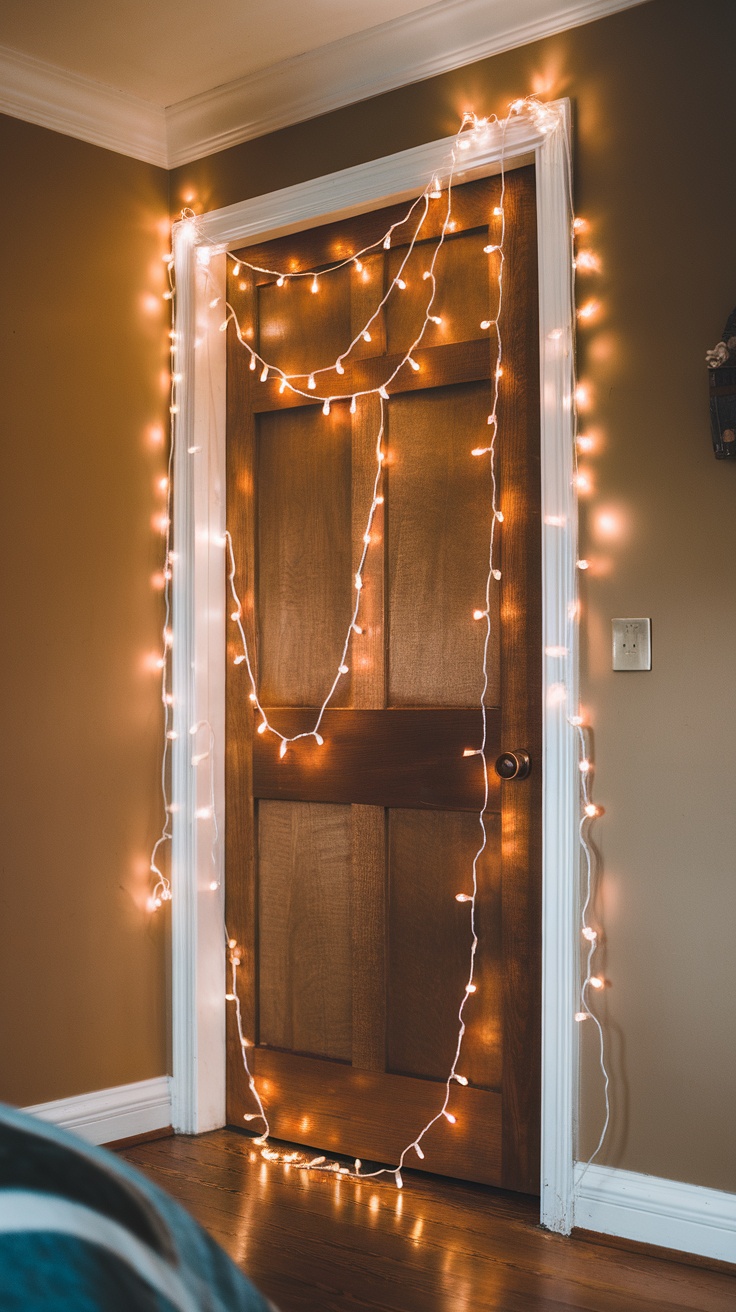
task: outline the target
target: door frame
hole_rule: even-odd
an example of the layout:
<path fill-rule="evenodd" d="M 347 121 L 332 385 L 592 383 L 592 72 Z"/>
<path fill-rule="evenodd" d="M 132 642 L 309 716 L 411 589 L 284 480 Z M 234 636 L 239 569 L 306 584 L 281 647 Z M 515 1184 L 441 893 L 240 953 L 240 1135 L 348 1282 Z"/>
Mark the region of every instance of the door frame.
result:
<path fill-rule="evenodd" d="M 176 739 L 172 743 L 172 954 L 173 1124 L 180 1133 L 199 1133 L 225 1124 L 225 990 L 223 852 L 209 811 L 212 806 L 220 835 L 224 829 L 225 647 L 225 432 L 226 356 L 222 306 L 210 303 L 224 297 L 226 250 L 391 204 L 417 193 L 435 171 L 443 171 L 454 138 L 446 138 L 175 223 L 174 232 L 176 292 L 175 349 L 178 411 L 172 415 L 174 450 L 174 544 L 172 685 Z M 579 795 L 576 734 L 568 721 L 568 705 L 577 706 L 578 666 L 577 625 L 569 621 L 577 604 L 577 508 L 574 484 L 574 310 L 569 100 L 557 100 L 544 106 L 555 116 L 552 130 L 526 109 L 511 118 L 504 135 L 506 167 L 535 163 L 537 198 L 541 425 L 542 600 L 544 648 L 568 653 L 543 659 L 543 786 L 541 1222 L 552 1230 L 569 1234 L 573 1218 L 574 1139 L 577 1120 L 577 1045 L 574 1018 L 578 953 Z M 468 150 L 463 160 L 463 179 L 499 171 L 501 132 Z M 197 725 L 212 740 L 212 757 L 205 767 L 192 764 L 192 729 Z"/>

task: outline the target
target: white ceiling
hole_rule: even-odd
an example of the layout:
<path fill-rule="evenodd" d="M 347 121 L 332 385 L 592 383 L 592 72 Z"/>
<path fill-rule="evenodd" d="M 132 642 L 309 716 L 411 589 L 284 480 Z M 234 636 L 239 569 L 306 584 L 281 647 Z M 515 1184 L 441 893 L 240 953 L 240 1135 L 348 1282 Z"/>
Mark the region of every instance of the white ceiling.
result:
<path fill-rule="evenodd" d="M 170 105 L 317 48 L 426 7 L 426 0 L 343 0 L 195 0 L 2 0 L 0 7 L 0 44 L 162 107 Z"/>
<path fill-rule="evenodd" d="M 169 169 L 330 111 L 604 17 L 648 0 L 434 0 L 301 0 L 0 0 L 0 112 Z M 536 86 L 518 86 L 518 96 L 540 89 Z"/>

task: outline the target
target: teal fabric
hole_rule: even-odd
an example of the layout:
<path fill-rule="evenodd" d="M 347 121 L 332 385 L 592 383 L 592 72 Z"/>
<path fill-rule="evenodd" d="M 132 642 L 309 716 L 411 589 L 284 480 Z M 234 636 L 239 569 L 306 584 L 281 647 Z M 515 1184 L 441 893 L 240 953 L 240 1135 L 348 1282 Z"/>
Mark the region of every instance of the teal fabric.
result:
<path fill-rule="evenodd" d="M 65 1200 L 94 1217 L 105 1217 L 111 1233 L 120 1227 L 137 1242 L 130 1248 L 153 1255 L 157 1269 L 172 1273 L 186 1290 L 190 1307 L 206 1312 L 270 1312 L 271 1306 L 212 1239 L 181 1207 L 129 1165 L 103 1149 L 92 1147 L 74 1136 L 0 1104 L 0 1194 L 12 1212 L 13 1191 L 34 1194 L 45 1203 Z M 70 1234 L 30 1227 L 19 1233 L 8 1221 L 0 1231 L 0 1309 L 4 1312 L 132 1312 L 177 1312 L 177 1303 L 169 1300 L 145 1273 L 146 1262 L 137 1263 L 96 1242 Z"/>

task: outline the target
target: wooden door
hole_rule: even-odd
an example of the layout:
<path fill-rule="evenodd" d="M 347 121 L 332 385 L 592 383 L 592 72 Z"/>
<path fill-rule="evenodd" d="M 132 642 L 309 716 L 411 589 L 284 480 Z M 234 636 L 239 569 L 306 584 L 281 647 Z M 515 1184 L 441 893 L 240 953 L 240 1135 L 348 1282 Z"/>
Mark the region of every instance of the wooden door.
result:
<path fill-rule="evenodd" d="M 496 177 L 455 188 L 452 231 L 437 259 L 437 317 L 415 355 L 421 372 L 404 367 L 389 390 L 383 493 L 364 570 L 360 634 L 353 634 L 346 673 L 322 723 L 324 746 L 305 738 L 280 759 L 278 739 L 257 733 L 234 625 L 228 647 L 226 868 L 228 925 L 245 951 L 239 977 L 245 1033 L 256 1042 L 250 1058 L 275 1138 L 391 1165 L 441 1105 L 458 1035 L 458 1009 L 468 975 L 471 934 L 468 909 L 454 894 L 469 890 L 483 795 L 482 763 L 463 752 L 480 745 L 483 625 L 472 616 L 484 604 L 491 503 L 488 460 L 470 456 L 485 435 L 496 337 L 479 326 L 497 313 L 496 269 L 483 247 L 493 241 L 501 185 Z M 452 1085 L 453 1126 L 441 1121 L 423 1140 L 424 1161 L 411 1154 L 405 1165 L 528 1192 L 539 1191 L 541 671 L 538 380 L 534 169 L 507 174 L 505 265 L 497 470 L 504 520 L 500 545 L 502 576 L 491 598 L 491 678 L 486 698 L 489 761 L 505 750 L 527 749 L 533 762 L 529 778 L 502 783 L 491 767 L 487 847 L 479 862 L 477 990 L 467 1003 L 461 1065 L 468 1086 Z M 330 412 L 259 377 L 231 328 L 228 361 L 228 516 L 249 643 L 256 656 L 259 696 L 271 722 L 285 734 L 310 729 L 335 675 L 350 617 L 374 475 L 378 398 L 332 404 Z M 265 359 L 288 372 L 331 365 L 381 299 L 411 236 L 411 224 L 395 232 L 392 245 L 321 280 L 315 296 L 307 278 L 284 283 L 243 268 L 231 278 L 228 292 L 244 336 Z M 427 287 L 421 276 L 439 236 L 446 204 L 436 200 L 405 271 L 406 291 L 395 293 L 340 377 L 332 372 L 320 380 L 320 392 L 344 393 L 380 383 L 398 363 L 422 324 Z M 379 239 L 406 205 L 280 239 L 241 253 L 253 264 L 292 271 L 324 267 Z M 228 1119 L 237 1128 L 253 1108 L 232 1023 L 228 1049 Z"/>

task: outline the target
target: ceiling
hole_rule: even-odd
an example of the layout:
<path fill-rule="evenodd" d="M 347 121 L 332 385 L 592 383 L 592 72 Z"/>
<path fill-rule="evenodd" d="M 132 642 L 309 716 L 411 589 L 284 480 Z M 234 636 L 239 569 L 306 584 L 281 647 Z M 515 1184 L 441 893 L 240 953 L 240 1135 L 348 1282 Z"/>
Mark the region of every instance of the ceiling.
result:
<path fill-rule="evenodd" d="M 204 5 L 201 0 L 2 0 L 0 7 L 0 44 L 164 108 L 173 104 L 359 32 L 426 7 L 426 0 L 355 0 L 209 0 Z"/>
<path fill-rule="evenodd" d="M 0 112 L 169 169 L 278 129 L 637 5 L 647 0 L 434 0 L 322 0 L 93 0 L 0 0 Z"/>

